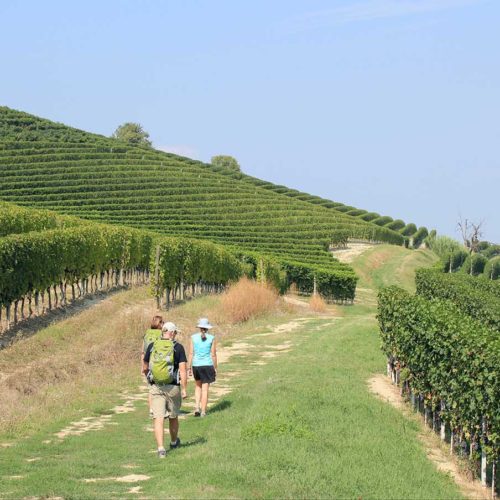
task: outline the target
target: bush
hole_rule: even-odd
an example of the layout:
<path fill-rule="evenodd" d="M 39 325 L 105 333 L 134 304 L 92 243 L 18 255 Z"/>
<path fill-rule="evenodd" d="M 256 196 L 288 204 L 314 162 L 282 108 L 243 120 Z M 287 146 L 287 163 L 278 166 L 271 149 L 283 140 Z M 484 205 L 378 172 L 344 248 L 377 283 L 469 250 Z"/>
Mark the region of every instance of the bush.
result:
<path fill-rule="evenodd" d="M 500 275 L 500 255 L 489 260 L 484 267 L 483 276 L 487 279 L 491 280 L 495 280 L 499 279 Z"/>
<path fill-rule="evenodd" d="M 417 228 L 415 224 L 414 223 L 410 223 L 406 225 L 400 232 L 403 236 L 411 236 L 417 232 Z"/>
<path fill-rule="evenodd" d="M 390 223 L 386 226 L 387 228 L 393 230 L 398 231 L 405 227 L 405 222 L 400 219 L 397 219 Z"/>
<path fill-rule="evenodd" d="M 418 231 L 414 234 L 413 239 L 413 248 L 419 248 L 424 239 L 428 236 L 428 232 L 427 228 L 423 227 L 422 227 L 418 229 Z"/>
<path fill-rule="evenodd" d="M 487 262 L 487 258 L 479 254 L 472 254 L 467 257 L 464 262 L 461 268 L 461 271 L 472 276 L 476 276 L 483 273 L 485 266 Z"/>
<path fill-rule="evenodd" d="M 315 312 L 321 313 L 325 312 L 327 308 L 326 305 L 325 301 L 322 299 L 320 295 L 317 294 L 312 296 L 309 303 L 310 308 Z"/>
<path fill-rule="evenodd" d="M 246 321 L 252 318 L 272 311 L 278 309 L 280 305 L 280 301 L 278 293 L 275 289 L 268 285 L 255 282 L 243 276 L 237 283 L 232 285 L 222 296 L 221 301 L 221 305 L 223 313 L 231 323 L 238 323 Z"/>
<path fill-rule="evenodd" d="M 335 247 L 343 247 L 347 246 L 349 236 L 349 232 L 347 231 L 337 231 L 332 234 L 331 241 L 331 245 Z"/>
<path fill-rule="evenodd" d="M 390 223 L 394 221 L 393 220 L 391 217 L 387 216 L 383 216 L 381 217 L 380 217 L 371 221 L 373 223 L 379 226 L 385 226 Z"/>
<path fill-rule="evenodd" d="M 365 213 L 365 214 L 360 216 L 361 219 L 366 221 L 369 222 L 380 217 L 380 214 L 373 212 L 368 212 L 370 213 Z"/>
<path fill-rule="evenodd" d="M 454 250 L 443 256 L 442 261 L 442 268 L 444 272 L 449 273 L 459 270 L 468 256 L 468 252 L 459 246 L 458 249 Z"/>

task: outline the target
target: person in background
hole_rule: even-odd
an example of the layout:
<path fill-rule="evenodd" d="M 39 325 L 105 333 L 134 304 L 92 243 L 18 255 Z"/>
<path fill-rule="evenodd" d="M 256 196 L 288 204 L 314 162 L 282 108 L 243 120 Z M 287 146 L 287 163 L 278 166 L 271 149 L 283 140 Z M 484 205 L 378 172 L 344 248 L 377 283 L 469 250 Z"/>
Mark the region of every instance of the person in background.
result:
<path fill-rule="evenodd" d="M 200 333 L 196 333 L 191 336 L 189 351 L 188 362 L 189 375 L 193 375 L 196 384 L 195 391 L 195 407 L 194 416 L 198 417 L 202 417 L 206 416 L 210 384 L 216 381 L 217 365 L 216 340 L 214 335 L 208 334 L 209 330 L 213 328 L 207 318 L 201 318 L 196 326 L 200 329 Z"/>
<path fill-rule="evenodd" d="M 151 383 L 150 390 L 154 422 L 154 433 L 157 444 L 159 458 L 165 458 L 166 452 L 164 445 L 164 419 L 169 418 L 170 449 L 177 449 L 180 445 L 180 440 L 178 436 L 179 426 L 178 417 L 182 403 L 182 399 L 186 397 L 187 375 L 186 364 L 187 360 L 184 348 L 181 344 L 175 341 L 177 330 L 175 324 L 168 322 L 163 324 L 161 337 L 148 346 L 143 359 L 143 373 L 149 377 Z"/>
<path fill-rule="evenodd" d="M 161 330 L 164 323 L 162 316 L 156 315 L 152 319 L 150 328 L 145 333 L 143 338 L 141 358 L 141 373 L 143 369 L 144 355 L 149 345 L 153 343 L 157 339 L 161 336 Z M 148 393 L 148 399 L 149 415 L 152 419 L 153 415 L 151 403 L 151 395 L 152 394 Z M 149 386 L 150 384 L 148 379 Z"/>

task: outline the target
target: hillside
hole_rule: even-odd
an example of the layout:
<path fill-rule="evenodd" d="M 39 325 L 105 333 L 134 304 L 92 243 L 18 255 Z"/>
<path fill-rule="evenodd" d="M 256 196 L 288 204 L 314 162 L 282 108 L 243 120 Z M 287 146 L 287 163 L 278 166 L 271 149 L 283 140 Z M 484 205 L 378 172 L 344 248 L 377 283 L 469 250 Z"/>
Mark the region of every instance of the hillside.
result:
<path fill-rule="evenodd" d="M 148 229 L 171 235 L 187 235 L 278 256 L 282 259 L 325 266 L 335 265 L 326 249 L 335 233 L 341 231 L 357 238 L 373 239 L 402 244 L 404 239 L 400 234 L 345 214 L 278 193 L 220 173 L 210 166 L 197 161 L 149 149 L 128 146 L 116 140 L 81 131 L 6 108 L 0 108 L 0 199 L 24 205 L 50 209 L 88 219 Z"/>

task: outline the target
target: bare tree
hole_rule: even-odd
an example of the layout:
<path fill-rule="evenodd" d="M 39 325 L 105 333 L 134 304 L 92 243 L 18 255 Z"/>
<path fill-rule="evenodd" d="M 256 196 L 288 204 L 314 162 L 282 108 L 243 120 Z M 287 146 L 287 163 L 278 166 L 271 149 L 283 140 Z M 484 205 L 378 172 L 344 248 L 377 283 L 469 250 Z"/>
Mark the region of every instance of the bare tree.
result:
<path fill-rule="evenodd" d="M 481 228 L 485 220 L 482 220 L 477 224 L 467 219 L 463 220 L 460 215 L 460 219 L 457 224 L 457 228 L 460 232 L 463 240 L 464 245 L 468 250 L 470 254 L 477 252 L 482 234 Z"/>

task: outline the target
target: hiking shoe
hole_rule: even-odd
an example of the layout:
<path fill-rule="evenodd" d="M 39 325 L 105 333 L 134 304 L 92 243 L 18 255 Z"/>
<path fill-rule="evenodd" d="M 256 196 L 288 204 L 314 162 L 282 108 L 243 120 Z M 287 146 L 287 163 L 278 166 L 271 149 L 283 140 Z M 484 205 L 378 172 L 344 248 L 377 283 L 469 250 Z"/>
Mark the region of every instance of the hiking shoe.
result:
<path fill-rule="evenodd" d="M 200 417 L 201 413 L 202 412 L 198 409 L 195 409 L 194 414 L 195 417 Z"/>
<path fill-rule="evenodd" d="M 174 444 L 170 443 L 170 449 L 174 449 L 178 448 L 181 444 L 180 440 L 181 439 L 177 438 Z"/>
<path fill-rule="evenodd" d="M 166 450 L 164 449 L 160 449 L 162 450 L 158 450 L 158 458 L 162 459 L 166 457 Z"/>
<path fill-rule="evenodd" d="M 149 411 L 149 416 L 150 418 L 154 418 L 153 410 L 151 408 Z"/>
<path fill-rule="evenodd" d="M 206 417 L 206 413 L 205 412 L 201 412 L 200 417 Z"/>

